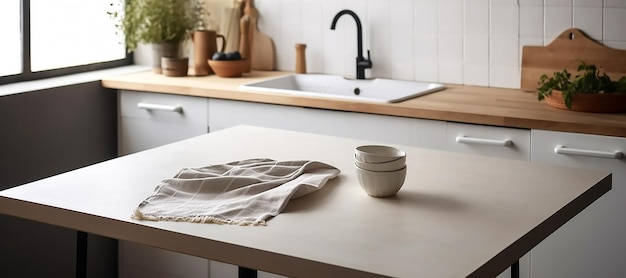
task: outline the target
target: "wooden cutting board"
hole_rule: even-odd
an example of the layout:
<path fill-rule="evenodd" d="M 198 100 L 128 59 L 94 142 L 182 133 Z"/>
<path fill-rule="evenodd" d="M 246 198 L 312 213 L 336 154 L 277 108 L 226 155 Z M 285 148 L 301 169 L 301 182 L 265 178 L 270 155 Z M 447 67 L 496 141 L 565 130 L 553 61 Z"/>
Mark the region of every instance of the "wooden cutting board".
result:
<path fill-rule="evenodd" d="M 580 59 L 588 64 L 594 64 L 604 71 L 614 80 L 626 75 L 626 50 L 620 50 L 607 47 L 597 42 L 590 38 L 579 29 L 574 28 L 566 30 L 547 46 L 524 46 L 522 53 L 521 90 L 532 92 L 536 91 L 540 77 L 544 74 L 551 76 L 554 72 L 566 69 L 575 77 Z"/>
<path fill-rule="evenodd" d="M 244 15 L 248 15 L 250 19 L 250 33 L 249 38 L 250 44 L 251 68 L 254 70 L 275 70 L 275 47 L 271 38 L 259 30 L 258 25 L 258 12 L 254 6 L 252 0 L 245 0 L 245 6 L 243 10 Z"/>

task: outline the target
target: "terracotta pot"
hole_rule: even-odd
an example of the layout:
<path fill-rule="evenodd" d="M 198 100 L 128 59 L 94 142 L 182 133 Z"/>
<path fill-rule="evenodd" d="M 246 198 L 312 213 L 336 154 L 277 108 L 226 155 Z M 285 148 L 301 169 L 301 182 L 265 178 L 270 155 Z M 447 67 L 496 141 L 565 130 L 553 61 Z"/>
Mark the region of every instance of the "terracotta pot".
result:
<path fill-rule="evenodd" d="M 571 110 L 567 108 L 564 102 L 563 96 L 561 91 L 553 91 L 550 96 L 546 96 L 545 100 L 550 106 L 561 109 L 584 112 L 605 113 L 617 113 L 626 111 L 626 93 L 616 94 L 575 94 L 572 100 Z"/>

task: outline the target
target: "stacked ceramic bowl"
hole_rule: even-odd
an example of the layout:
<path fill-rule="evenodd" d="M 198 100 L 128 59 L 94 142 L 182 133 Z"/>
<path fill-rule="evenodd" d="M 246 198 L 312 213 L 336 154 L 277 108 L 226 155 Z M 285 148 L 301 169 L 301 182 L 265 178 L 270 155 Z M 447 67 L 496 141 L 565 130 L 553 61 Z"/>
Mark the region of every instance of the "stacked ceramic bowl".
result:
<path fill-rule="evenodd" d="M 394 196 L 400 189 L 404 182 L 406 174 L 406 152 L 393 147 L 377 145 L 366 145 L 355 148 L 355 165 L 357 177 L 363 190 L 369 195 L 375 197 L 385 197 Z"/>

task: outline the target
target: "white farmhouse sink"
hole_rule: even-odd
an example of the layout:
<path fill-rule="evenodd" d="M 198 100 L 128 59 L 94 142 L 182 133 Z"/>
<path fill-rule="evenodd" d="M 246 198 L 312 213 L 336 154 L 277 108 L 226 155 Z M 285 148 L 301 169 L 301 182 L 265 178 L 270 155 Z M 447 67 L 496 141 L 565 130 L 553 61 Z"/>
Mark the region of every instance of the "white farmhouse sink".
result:
<path fill-rule="evenodd" d="M 258 82 L 241 85 L 240 89 L 248 91 L 257 91 L 275 93 L 281 93 L 294 95 L 317 96 L 342 99 L 375 102 L 391 103 L 398 102 L 445 89 L 445 85 L 433 83 L 405 81 L 378 78 L 365 80 L 347 79 L 341 76 L 336 75 L 316 74 L 295 74 Z"/>

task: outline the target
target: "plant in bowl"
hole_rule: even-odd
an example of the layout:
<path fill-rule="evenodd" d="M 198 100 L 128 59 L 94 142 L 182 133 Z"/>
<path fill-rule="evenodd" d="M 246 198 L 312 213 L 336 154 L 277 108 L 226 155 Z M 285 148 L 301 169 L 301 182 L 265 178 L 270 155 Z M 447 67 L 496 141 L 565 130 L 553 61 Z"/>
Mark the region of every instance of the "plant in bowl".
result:
<path fill-rule="evenodd" d="M 194 0 L 119 0 L 111 5 L 114 10 L 107 12 L 115 22 L 116 27 L 122 32 L 117 35 L 123 35 L 123 40 L 129 52 L 135 50 L 139 44 L 151 44 L 153 47 L 153 62 L 155 69 L 160 68 L 161 57 L 168 57 L 177 58 L 181 56 L 181 45 L 198 24 L 199 16 L 198 9 L 201 2 Z"/>
<path fill-rule="evenodd" d="M 578 68 L 578 74 L 574 76 L 565 69 L 559 72 L 554 72 L 552 76 L 542 75 L 540 78 L 538 90 L 538 97 L 539 101 L 546 100 L 548 104 L 554 107 L 578 111 L 593 112 L 620 112 L 626 110 L 626 77 L 622 76 L 619 80 L 613 81 L 605 72 L 601 72 L 596 65 L 590 64 L 580 61 Z"/>

